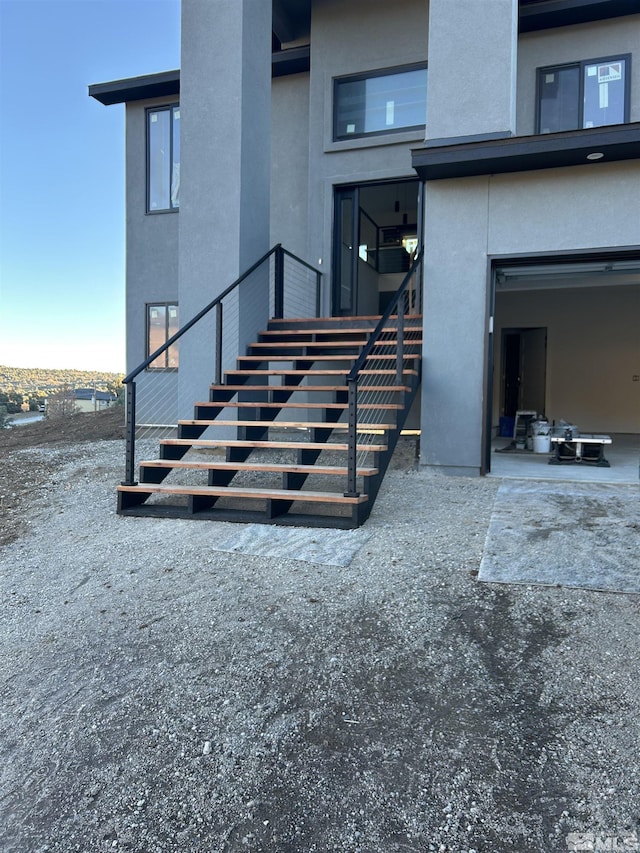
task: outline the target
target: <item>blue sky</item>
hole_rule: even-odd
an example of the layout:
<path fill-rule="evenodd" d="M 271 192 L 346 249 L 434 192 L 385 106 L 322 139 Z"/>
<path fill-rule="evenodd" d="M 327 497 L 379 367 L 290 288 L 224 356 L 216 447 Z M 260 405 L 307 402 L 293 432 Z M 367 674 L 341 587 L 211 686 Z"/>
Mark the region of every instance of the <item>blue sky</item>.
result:
<path fill-rule="evenodd" d="M 180 68 L 180 0 L 0 0 L 0 297 L 0 365 L 124 371 L 125 219 L 124 192 L 124 105 L 104 106 L 86 95 L 89 84 Z"/>

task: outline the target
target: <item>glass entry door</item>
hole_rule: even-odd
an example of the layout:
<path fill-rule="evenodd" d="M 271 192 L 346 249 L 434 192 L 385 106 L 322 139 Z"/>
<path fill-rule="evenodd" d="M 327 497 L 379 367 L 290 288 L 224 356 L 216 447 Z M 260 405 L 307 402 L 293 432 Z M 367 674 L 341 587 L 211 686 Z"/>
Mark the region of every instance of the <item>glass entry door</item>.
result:
<path fill-rule="evenodd" d="M 399 180 L 340 187 L 334 189 L 334 226 L 332 294 L 332 313 L 336 316 L 369 316 L 382 314 L 408 271 L 419 242 L 422 192 L 421 182 L 414 180 Z"/>
<path fill-rule="evenodd" d="M 334 277 L 333 308 L 334 315 L 348 316 L 356 314 L 357 296 L 357 277 L 358 217 L 354 214 L 358 207 L 358 188 L 336 190 L 335 201 Z"/>

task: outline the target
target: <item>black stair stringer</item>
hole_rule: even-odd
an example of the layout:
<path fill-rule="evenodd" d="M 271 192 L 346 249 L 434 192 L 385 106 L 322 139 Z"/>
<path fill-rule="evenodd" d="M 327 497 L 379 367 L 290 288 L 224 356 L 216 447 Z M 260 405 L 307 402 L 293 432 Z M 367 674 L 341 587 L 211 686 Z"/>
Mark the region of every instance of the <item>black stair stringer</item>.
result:
<path fill-rule="evenodd" d="M 364 492 L 369 498 L 368 502 L 362 506 L 366 508 L 367 518 L 375 502 L 379 490 L 385 476 L 386 472 L 412 405 L 420 386 L 420 377 L 412 377 L 409 391 L 403 393 L 404 409 L 398 410 L 396 427 L 387 433 L 387 450 L 377 453 L 375 466 L 379 469 L 377 474 L 365 478 L 364 487 Z"/>

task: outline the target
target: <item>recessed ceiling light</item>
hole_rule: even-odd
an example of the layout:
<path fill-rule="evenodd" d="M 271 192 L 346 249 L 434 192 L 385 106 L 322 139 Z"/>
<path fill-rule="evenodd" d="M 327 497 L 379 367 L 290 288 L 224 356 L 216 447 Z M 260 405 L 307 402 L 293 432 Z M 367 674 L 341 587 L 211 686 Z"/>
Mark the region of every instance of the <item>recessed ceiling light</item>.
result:
<path fill-rule="evenodd" d="M 593 161 L 598 160 L 604 157 L 604 154 L 601 152 L 593 152 L 589 154 L 588 154 L 586 159 L 590 161 Z"/>

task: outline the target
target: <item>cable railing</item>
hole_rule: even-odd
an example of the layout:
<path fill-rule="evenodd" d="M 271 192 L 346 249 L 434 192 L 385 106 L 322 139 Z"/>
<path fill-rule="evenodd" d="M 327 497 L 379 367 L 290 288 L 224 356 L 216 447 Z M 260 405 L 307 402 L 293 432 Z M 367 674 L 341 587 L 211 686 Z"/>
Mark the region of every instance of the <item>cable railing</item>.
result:
<path fill-rule="evenodd" d="M 407 370 L 420 371 L 420 347 L 417 340 L 413 347 L 410 338 L 406 338 L 407 319 L 421 314 L 421 276 L 423 251 L 420 250 L 406 275 L 347 376 L 348 394 L 348 452 L 346 496 L 357 496 L 357 473 L 372 446 L 381 442 L 386 445 L 388 429 L 395 419 L 395 402 L 408 384 L 405 374 Z M 420 326 L 411 326 L 412 330 L 419 332 Z"/>
<path fill-rule="evenodd" d="M 264 328 L 269 319 L 319 316 L 320 309 L 322 273 L 277 244 L 170 337 L 124 378 L 123 383 L 126 387 L 126 448 L 124 485 L 135 485 L 136 458 L 142 444 L 177 435 L 179 413 L 198 400 L 208 399 L 209 383 L 221 384 L 224 370 L 232 366 L 238 353 L 241 306 L 243 311 L 258 328 Z M 169 351 L 174 354 L 179 348 L 180 358 L 210 362 L 211 369 L 206 387 L 188 387 L 186 382 L 180 382 L 176 366 L 156 367 L 161 356 Z M 268 302 L 265 297 L 268 285 Z M 168 364 L 174 359 L 166 358 Z"/>

